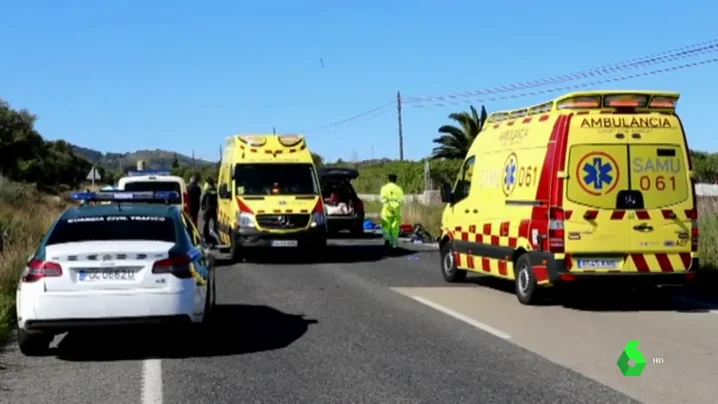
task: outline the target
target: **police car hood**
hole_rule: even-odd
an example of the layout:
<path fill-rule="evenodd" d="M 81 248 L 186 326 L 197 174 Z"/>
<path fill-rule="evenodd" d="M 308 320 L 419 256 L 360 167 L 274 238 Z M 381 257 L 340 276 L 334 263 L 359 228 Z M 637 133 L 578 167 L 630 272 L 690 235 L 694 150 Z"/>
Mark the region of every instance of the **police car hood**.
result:
<path fill-rule="evenodd" d="M 255 214 L 290 213 L 310 213 L 314 210 L 319 198 L 317 195 L 268 195 L 266 196 L 252 196 L 238 197 L 237 200 L 241 211 L 244 205 Z"/>

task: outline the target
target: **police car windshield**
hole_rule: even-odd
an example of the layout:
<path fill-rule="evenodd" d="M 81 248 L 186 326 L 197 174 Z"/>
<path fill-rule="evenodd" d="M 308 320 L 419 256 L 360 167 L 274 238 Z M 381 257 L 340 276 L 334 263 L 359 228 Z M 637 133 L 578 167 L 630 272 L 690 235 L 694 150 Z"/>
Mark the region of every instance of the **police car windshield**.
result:
<path fill-rule="evenodd" d="M 176 192 L 180 195 L 183 194 L 179 183 L 171 181 L 132 181 L 124 184 L 124 189 L 122 190 L 135 192 L 158 191 L 172 191 Z"/>
<path fill-rule="evenodd" d="M 94 241 L 125 241 L 142 240 L 172 242 L 176 241 L 175 227 L 173 219 L 169 217 L 157 216 L 127 215 L 114 215 L 110 216 L 96 216 L 78 217 L 60 220 L 55 227 L 48 238 L 47 245 L 75 242 Z"/>
<path fill-rule="evenodd" d="M 234 176 L 237 188 L 237 194 L 242 195 L 299 195 L 306 194 L 317 195 L 319 191 L 313 166 L 309 164 L 287 163 L 289 164 L 239 164 L 235 166 Z"/>

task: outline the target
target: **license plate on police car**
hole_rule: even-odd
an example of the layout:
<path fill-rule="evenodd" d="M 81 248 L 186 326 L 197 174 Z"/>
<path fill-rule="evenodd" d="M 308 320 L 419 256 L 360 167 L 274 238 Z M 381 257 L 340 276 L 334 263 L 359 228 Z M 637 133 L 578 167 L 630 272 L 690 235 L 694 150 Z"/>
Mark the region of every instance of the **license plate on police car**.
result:
<path fill-rule="evenodd" d="M 579 269 L 618 269 L 621 262 L 617 259 L 577 259 L 577 265 Z"/>
<path fill-rule="evenodd" d="M 272 240 L 271 242 L 271 246 L 274 247 L 296 247 L 298 244 L 297 240 Z"/>
<path fill-rule="evenodd" d="M 102 269 L 96 270 L 79 270 L 77 278 L 79 282 L 83 282 L 112 281 L 131 281 L 135 279 L 136 272 L 131 269 Z"/>

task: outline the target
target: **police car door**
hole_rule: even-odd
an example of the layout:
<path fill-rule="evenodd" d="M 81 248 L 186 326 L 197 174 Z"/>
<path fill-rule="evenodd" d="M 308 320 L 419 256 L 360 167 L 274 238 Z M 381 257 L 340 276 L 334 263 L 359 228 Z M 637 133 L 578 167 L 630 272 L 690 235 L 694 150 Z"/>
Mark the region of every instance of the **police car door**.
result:
<path fill-rule="evenodd" d="M 182 223 L 187 233 L 188 238 L 191 243 L 191 248 L 189 253 L 192 260 L 192 276 L 196 279 L 198 286 L 205 286 L 209 283 L 211 266 L 210 257 L 207 250 L 197 229 L 187 215 L 183 211 L 182 216 Z M 200 288 L 203 290 L 202 295 L 202 299 L 199 303 L 204 304 L 206 288 Z"/>

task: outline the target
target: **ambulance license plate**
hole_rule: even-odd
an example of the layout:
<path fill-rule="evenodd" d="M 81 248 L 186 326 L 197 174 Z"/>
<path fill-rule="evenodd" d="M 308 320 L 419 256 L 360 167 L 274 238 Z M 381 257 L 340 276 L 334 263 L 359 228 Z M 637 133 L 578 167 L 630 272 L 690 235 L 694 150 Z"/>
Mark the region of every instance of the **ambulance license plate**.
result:
<path fill-rule="evenodd" d="M 618 259 L 578 259 L 577 264 L 579 269 L 618 269 L 620 263 Z"/>
<path fill-rule="evenodd" d="M 274 247 L 297 247 L 298 243 L 297 240 L 272 240 L 271 242 L 271 246 Z"/>

